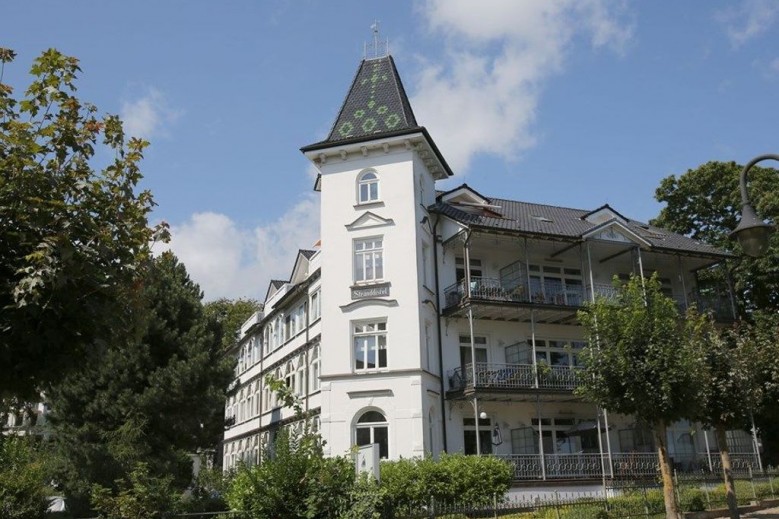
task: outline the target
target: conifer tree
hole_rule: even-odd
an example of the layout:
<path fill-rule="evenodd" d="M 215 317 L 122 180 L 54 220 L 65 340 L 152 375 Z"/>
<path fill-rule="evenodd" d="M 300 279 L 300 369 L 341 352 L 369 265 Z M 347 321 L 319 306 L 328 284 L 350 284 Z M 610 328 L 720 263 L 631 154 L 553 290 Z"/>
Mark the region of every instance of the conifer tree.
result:
<path fill-rule="evenodd" d="M 191 481 L 191 463 L 188 454 L 214 446 L 222 432 L 226 389 L 232 378 L 232 362 L 222 352 L 220 325 L 205 315 L 199 287 L 191 281 L 183 265 L 169 252 L 153 260 L 147 271 L 142 288 L 144 306 L 145 324 L 137 336 L 122 337 L 100 349 L 91 360 L 72 373 L 48 395 L 52 410 L 53 439 L 59 464 L 58 477 L 70 498 L 85 505 L 92 485 L 99 484 L 110 489 L 117 479 L 124 478 L 139 463 L 145 463 L 151 475 L 170 475 L 178 488 L 183 488 Z"/>

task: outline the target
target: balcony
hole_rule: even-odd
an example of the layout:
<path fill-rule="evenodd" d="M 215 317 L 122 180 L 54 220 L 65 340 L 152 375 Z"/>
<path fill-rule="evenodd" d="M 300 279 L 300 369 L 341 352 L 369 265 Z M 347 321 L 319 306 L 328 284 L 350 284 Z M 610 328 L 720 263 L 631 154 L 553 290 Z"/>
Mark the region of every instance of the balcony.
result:
<path fill-rule="evenodd" d="M 522 454 L 496 455 L 512 464 L 515 480 L 539 480 L 560 479 L 570 480 L 601 479 L 605 471 L 607 478 L 635 478 L 656 477 L 659 472 L 657 454 L 641 452 L 617 452 L 610 455 L 602 453 L 543 454 Z M 672 456 L 672 462 L 675 469 L 681 472 L 721 471 L 719 452 L 713 452 L 710 463 L 705 452 L 694 455 Z M 757 457 L 752 453 L 731 453 L 734 472 L 746 472 L 758 469 Z"/>
<path fill-rule="evenodd" d="M 536 389 L 558 391 L 571 391 L 577 387 L 582 370 L 577 367 L 539 365 L 538 368 L 532 364 L 502 364 L 477 362 L 475 365 L 476 379 L 474 384 L 472 363 L 452 370 L 449 375 L 449 391 L 497 390 L 523 390 Z"/>
<path fill-rule="evenodd" d="M 575 311 L 594 297 L 616 300 L 620 291 L 611 284 L 596 283 L 589 289 L 581 285 L 568 283 L 558 280 L 545 279 L 543 283 L 531 280 L 530 284 L 524 283 L 507 283 L 502 279 L 478 276 L 472 276 L 470 283 L 470 300 L 466 288 L 466 284 L 463 280 L 444 288 L 445 310 L 448 315 L 457 315 L 462 313 L 463 304 L 467 301 L 479 306 L 493 306 L 492 310 L 480 308 L 476 318 L 519 320 L 529 320 L 529 313 L 520 311 L 521 307 L 533 307 L 539 309 L 538 322 L 565 322 L 575 317 Z M 672 295 L 682 313 L 694 303 L 700 312 L 711 312 L 716 321 L 723 322 L 733 321 L 733 316 L 730 298 L 724 292 L 707 290 L 703 292 L 691 291 L 687 297 L 677 294 Z M 511 312 L 512 307 L 517 311 Z"/>
<path fill-rule="evenodd" d="M 584 289 L 580 286 L 565 287 L 561 281 L 551 282 L 547 281 L 543 286 L 531 286 L 531 290 L 526 290 L 526 286 L 522 284 L 509 288 L 503 285 L 500 279 L 474 276 L 471 280 L 470 299 L 477 300 L 507 302 L 534 303 L 551 305 L 580 307 L 584 300 Z M 465 281 L 461 281 L 445 288 L 446 307 L 456 306 L 466 298 Z"/>

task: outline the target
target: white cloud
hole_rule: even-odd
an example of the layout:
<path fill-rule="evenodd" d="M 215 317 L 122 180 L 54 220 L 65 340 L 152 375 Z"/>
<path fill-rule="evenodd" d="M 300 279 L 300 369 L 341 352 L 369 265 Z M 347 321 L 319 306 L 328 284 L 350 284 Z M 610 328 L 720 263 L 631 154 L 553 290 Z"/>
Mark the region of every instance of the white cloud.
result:
<path fill-rule="evenodd" d="M 586 37 L 593 48 L 608 47 L 621 54 L 632 35 L 632 24 L 626 20 L 623 2 L 604 0 L 570 0 L 548 1 L 482 0 L 477 5 L 470 0 L 425 0 L 419 8 L 432 31 L 444 35 L 446 43 L 446 56 L 438 65 L 423 60 L 423 70 L 416 79 L 415 88 L 416 94 L 412 100 L 418 120 L 428 127 L 455 172 L 464 172 L 475 154 L 482 153 L 497 154 L 510 159 L 537 142 L 532 130 L 540 94 L 545 81 L 552 75 L 561 72 L 573 39 L 578 36 Z"/>
<path fill-rule="evenodd" d="M 773 24 L 779 15 L 779 4 L 774 0 L 745 0 L 730 8 L 717 12 L 716 17 L 724 27 L 727 35 L 733 46 L 737 47 L 754 38 L 766 32 Z"/>
<path fill-rule="evenodd" d="M 165 135 L 168 127 L 180 117 L 181 112 L 170 107 L 165 94 L 154 88 L 148 88 L 145 94 L 135 100 L 122 102 L 120 113 L 126 135 L 147 139 L 156 135 Z"/>
<path fill-rule="evenodd" d="M 169 249 L 184 263 L 192 279 L 199 284 L 207 300 L 223 297 L 248 297 L 263 299 L 270 279 L 288 279 L 296 256 L 299 249 L 311 249 L 319 237 L 319 198 L 313 193 L 304 197 L 277 220 L 254 228 L 242 228 L 226 215 L 211 212 L 195 213 L 188 221 L 171 226 L 171 242 L 154 247 L 157 252 Z"/>

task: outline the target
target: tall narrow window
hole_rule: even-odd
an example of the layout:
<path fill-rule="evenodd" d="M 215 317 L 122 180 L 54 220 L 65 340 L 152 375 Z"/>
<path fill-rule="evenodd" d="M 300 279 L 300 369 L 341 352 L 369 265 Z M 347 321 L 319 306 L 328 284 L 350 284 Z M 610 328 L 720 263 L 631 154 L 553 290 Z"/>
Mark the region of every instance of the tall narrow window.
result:
<path fill-rule="evenodd" d="M 375 171 L 369 170 L 361 174 L 358 179 L 358 203 L 367 203 L 377 201 L 379 200 L 379 178 Z"/>
<path fill-rule="evenodd" d="M 318 345 L 312 349 L 310 364 L 311 363 L 309 386 L 309 392 L 313 392 L 320 389 L 320 346 Z"/>
<path fill-rule="evenodd" d="M 358 418 L 355 428 L 355 445 L 360 446 L 374 444 L 378 444 L 380 459 L 388 459 L 388 424 L 384 415 L 378 411 L 367 411 Z"/>
<path fill-rule="evenodd" d="M 383 241 L 380 237 L 354 241 L 354 276 L 355 282 L 360 282 L 377 281 L 383 279 Z"/>
<path fill-rule="evenodd" d="M 310 312 L 310 321 L 313 322 L 319 319 L 321 315 L 321 293 L 319 289 L 311 295 Z"/>
<path fill-rule="evenodd" d="M 370 370 L 378 368 L 387 368 L 386 322 L 364 322 L 355 324 L 353 329 L 354 353 L 354 366 L 355 370 L 360 371 Z"/>

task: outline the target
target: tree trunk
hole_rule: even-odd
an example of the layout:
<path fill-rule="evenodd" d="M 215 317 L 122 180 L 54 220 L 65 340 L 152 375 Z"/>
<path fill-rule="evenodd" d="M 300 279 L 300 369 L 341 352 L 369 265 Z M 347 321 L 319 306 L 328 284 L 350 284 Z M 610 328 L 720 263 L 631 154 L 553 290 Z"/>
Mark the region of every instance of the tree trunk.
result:
<path fill-rule="evenodd" d="M 663 487 L 663 494 L 666 513 L 666 519 L 681 519 L 676 500 L 672 469 L 668 455 L 666 441 L 666 425 L 661 420 L 654 424 L 653 431 L 658 455 L 658 459 Z"/>
<path fill-rule="evenodd" d="M 727 440 L 725 427 L 719 424 L 714 427 L 715 434 L 719 448 L 723 472 L 724 481 L 726 492 L 726 497 L 730 519 L 740 519 L 732 472 L 731 462 Z"/>

